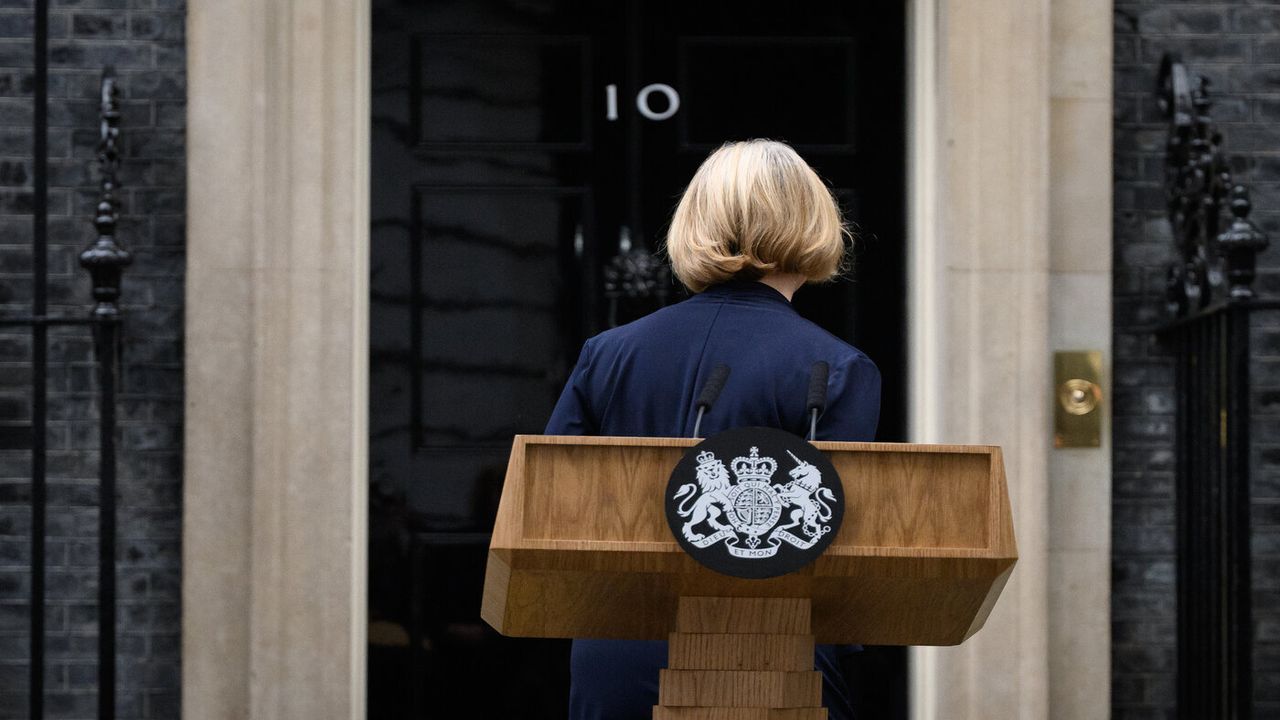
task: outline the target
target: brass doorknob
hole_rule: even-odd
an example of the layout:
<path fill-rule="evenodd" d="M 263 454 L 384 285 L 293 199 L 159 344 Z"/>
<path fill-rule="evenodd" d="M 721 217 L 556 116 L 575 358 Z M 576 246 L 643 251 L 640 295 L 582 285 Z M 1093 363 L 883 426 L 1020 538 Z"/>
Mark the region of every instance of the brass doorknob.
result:
<path fill-rule="evenodd" d="M 1096 409 L 1102 398 L 1101 388 L 1095 383 L 1081 378 L 1072 378 L 1059 385 L 1058 398 L 1063 409 L 1069 414 L 1079 416 L 1088 414 Z"/>

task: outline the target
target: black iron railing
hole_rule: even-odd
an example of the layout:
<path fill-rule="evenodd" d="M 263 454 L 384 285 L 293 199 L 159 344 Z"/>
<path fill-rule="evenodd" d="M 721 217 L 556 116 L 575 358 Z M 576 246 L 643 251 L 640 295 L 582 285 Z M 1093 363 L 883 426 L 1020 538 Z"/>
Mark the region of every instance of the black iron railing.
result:
<path fill-rule="evenodd" d="M 79 326 L 88 328 L 93 335 L 99 394 L 99 464 L 98 717 L 109 720 L 115 716 L 116 564 L 116 455 L 116 395 L 121 321 L 118 305 L 122 271 L 131 261 L 130 255 L 116 242 L 118 142 L 120 116 L 114 72 L 108 67 L 101 80 L 100 141 L 97 151 L 102 190 L 93 221 L 98 237 L 80 255 L 80 264 L 90 273 L 95 307 L 85 315 L 63 316 L 48 314 L 47 164 L 48 0 L 37 0 L 35 7 L 33 153 L 32 312 L 27 316 L 0 317 L 0 327 L 28 327 L 32 337 L 31 416 L 28 447 L 31 455 L 31 549 L 29 699 L 28 716 L 34 720 L 44 718 L 46 531 L 47 499 L 46 446 L 47 426 L 48 332 L 51 326 Z"/>
<path fill-rule="evenodd" d="M 1258 313 L 1280 310 L 1280 303 L 1256 298 L 1252 287 L 1257 253 L 1268 246 L 1267 238 L 1249 219 L 1251 207 L 1247 188 L 1235 181 L 1222 151 L 1223 141 L 1210 116 L 1209 82 L 1201 76 L 1193 80 L 1177 55 L 1163 57 L 1157 88 L 1158 100 L 1169 122 L 1165 183 L 1169 217 L 1179 255 L 1169 269 L 1166 301 L 1170 319 L 1158 332 L 1175 357 L 1177 402 L 1177 476 L 1178 712 L 1181 717 L 1232 719 L 1252 717 L 1252 632 L 1250 522 L 1250 327 Z"/>

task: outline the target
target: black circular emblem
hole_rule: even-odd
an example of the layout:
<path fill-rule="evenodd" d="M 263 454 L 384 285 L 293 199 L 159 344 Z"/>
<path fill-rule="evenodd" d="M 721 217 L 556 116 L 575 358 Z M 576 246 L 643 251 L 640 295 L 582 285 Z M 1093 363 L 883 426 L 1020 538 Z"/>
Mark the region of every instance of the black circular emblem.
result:
<path fill-rule="evenodd" d="M 707 439 L 689 450 L 675 468 L 668 483 L 665 498 L 666 517 L 677 542 L 698 562 L 720 573 L 747 578 L 768 578 L 792 572 L 812 562 L 829 546 L 839 529 L 844 514 L 844 496 L 841 481 L 827 457 L 803 439 L 779 429 L 752 427 L 729 430 Z"/>

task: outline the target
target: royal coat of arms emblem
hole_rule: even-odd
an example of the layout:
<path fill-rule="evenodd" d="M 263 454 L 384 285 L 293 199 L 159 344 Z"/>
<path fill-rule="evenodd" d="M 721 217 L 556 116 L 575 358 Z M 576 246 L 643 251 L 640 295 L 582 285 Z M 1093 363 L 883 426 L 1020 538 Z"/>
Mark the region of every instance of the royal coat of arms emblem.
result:
<path fill-rule="evenodd" d="M 708 439 L 689 452 L 676 469 L 668 485 L 667 516 L 679 543 L 701 563 L 721 572 L 746 577 L 770 577 L 792 571 L 812 561 L 830 542 L 843 514 L 843 499 L 839 479 L 825 456 L 808 443 L 784 431 L 764 428 L 745 428 L 726 432 Z"/>

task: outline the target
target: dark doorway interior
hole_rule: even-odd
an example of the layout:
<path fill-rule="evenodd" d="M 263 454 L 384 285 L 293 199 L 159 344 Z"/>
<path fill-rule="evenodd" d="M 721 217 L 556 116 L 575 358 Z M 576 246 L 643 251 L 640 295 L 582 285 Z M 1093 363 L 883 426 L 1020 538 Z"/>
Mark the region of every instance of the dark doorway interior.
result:
<path fill-rule="evenodd" d="M 668 297 L 613 302 L 604 278 L 626 248 L 655 250 L 683 185 L 706 154 L 724 140 L 766 136 L 790 142 L 831 182 L 860 235 L 854 279 L 802 291 L 795 301 L 802 313 L 866 351 L 881 367 L 885 383 L 880 438 L 903 440 L 905 352 L 904 16 L 901 4 L 840 2 L 626 3 L 373 0 L 372 276 L 370 449 L 369 708 L 371 718 L 557 718 L 565 715 L 567 642 L 501 639 L 477 617 L 485 554 L 512 434 L 540 432 L 584 338 L 683 295 L 671 286 Z M 906 662 L 902 648 L 871 648 L 848 668 L 864 717 L 905 718 Z"/>

